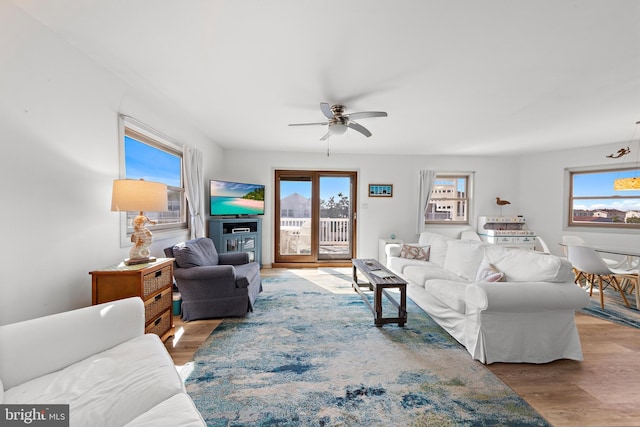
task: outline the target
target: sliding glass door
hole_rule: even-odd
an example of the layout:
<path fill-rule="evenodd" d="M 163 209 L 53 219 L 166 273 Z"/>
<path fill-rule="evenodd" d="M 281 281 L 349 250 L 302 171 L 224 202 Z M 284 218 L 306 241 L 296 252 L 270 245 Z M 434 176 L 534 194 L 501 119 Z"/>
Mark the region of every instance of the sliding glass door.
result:
<path fill-rule="evenodd" d="M 355 240 L 356 172 L 277 170 L 275 174 L 276 209 L 275 228 L 275 263 L 307 263 L 326 264 L 348 262 L 355 256 Z"/>

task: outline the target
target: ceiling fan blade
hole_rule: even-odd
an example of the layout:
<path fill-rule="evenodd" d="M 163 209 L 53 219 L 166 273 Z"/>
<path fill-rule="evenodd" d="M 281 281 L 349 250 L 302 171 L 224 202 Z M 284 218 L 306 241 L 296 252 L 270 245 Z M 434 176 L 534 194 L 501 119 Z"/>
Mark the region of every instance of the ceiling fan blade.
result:
<path fill-rule="evenodd" d="M 334 117 L 334 115 L 330 105 L 328 103 L 324 102 L 323 101 L 320 105 L 321 110 L 325 116 L 326 117 L 329 119 L 333 119 Z"/>
<path fill-rule="evenodd" d="M 319 140 L 326 140 L 332 135 L 330 134 L 332 133 L 328 132 Z"/>
<path fill-rule="evenodd" d="M 389 115 L 385 112 L 368 111 L 366 112 L 356 112 L 344 115 L 345 116 L 349 118 L 351 120 L 356 120 L 364 118 L 379 117 L 386 117 Z"/>
<path fill-rule="evenodd" d="M 328 125 L 328 122 L 316 122 L 312 123 L 299 123 L 289 124 L 289 126 L 300 126 L 317 125 Z"/>
<path fill-rule="evenodd" d="M 357 131 L 363 134 L 364 136 L 369 137 L 372 135 L 370 131 L 363 126 L 357 123 L 353 122 L 349 122 L 348 127 Z"/>

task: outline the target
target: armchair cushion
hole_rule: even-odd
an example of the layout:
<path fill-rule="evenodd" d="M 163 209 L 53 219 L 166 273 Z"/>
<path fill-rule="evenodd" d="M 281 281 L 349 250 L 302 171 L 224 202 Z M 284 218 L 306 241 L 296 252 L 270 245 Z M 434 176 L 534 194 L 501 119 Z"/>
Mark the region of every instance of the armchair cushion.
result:
<path fill-rule="evenodd" d="M 183 268 L 218 265 L 219 257 L 212 240 L 208 238 L 198 238 L 185 242 L 179 243 L 172 248 L 173 256 L 178 267 Z"/>

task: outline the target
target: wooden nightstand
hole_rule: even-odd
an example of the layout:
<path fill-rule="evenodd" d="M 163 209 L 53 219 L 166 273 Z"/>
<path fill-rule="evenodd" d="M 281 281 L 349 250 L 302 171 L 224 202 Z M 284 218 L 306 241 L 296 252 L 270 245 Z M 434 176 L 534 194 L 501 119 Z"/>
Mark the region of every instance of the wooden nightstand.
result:
<path fill-rule="evenodd" d="M 158 258 L 156 262 L 146 264 L 132 265 L 127 266 L 123 263 L 117 264 L 90 272 L 92 279 L 92 304 L 94 305 L 119 299 L 138 296 L 144 301 L 145 309 L 145 333 L 156 333 L 164 341 L 174 334 L 172 315 L 173 258 Z"/>

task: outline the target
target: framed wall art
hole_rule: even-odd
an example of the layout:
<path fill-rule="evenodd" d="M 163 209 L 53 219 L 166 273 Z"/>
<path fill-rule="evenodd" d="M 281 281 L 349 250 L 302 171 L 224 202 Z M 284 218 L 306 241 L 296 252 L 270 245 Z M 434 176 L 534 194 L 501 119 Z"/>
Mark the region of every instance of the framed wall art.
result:
<path fill-rule="evenodd" d="M 369 189 L 368 193 L 369 197 L 393 197 L 393 184 L 369 184 Z"/>

